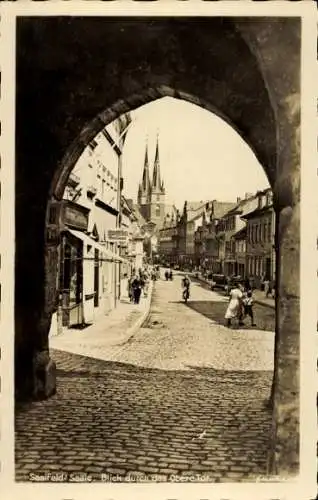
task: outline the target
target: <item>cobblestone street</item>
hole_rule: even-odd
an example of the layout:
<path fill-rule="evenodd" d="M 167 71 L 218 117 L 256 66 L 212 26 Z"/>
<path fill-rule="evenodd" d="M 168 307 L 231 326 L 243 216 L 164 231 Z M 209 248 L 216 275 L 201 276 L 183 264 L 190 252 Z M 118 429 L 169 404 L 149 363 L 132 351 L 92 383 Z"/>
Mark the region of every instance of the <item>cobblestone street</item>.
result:
<path fill-rule="evenodd" d="M 193 282 L 189 304 L 181 303 L 180 275 L 172 282 L 158 281 L 155 285 L 150 315 L 145 325 L 123 344 L 103 347 L 99 353 L 95 347 L 95 358 L 55 349 L 50 352 L 57 365 L 57 394 L 48 400 L 20 405 L 16 410 L 16 479 L 40 481 L 56 480 L 83 481 L 105 480 L 175 481 L 180 480 L 217 482 L 240 481 L 254 481 L 256 476 L 266 474 L 266 462 L 271 416 L 265 405 L 269 397 L 272 377 L 274 334 L 266 326 L 263 331 L 248 327 L 228 329 L 223 325 L 227 299 Z"/>

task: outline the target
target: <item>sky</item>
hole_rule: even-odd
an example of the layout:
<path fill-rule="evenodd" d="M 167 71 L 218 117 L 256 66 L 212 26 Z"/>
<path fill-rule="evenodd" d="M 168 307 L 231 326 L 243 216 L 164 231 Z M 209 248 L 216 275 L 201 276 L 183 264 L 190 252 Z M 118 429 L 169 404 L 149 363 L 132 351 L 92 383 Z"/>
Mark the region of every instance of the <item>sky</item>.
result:
<path fill-rule="evenodd" d="M 250 148 L 234 129 L 221 119 L 212 113 L 188 102 L 169 97 L 165 97 L 140 107 L 131 113 L 132 123 L 127 134 L 123 154 L 124 195 L 136 201 L 139 183 L 142 177 L 146 144 L 148 141 L 148 152 L 151 177 L 155 152 L 156 140 L 158 133 L 161 174 L 166 190 L 166 201 L 170 204 L 174 203 L 178 208 L 182 208 L 185 200 L 192 201 L 210 200 L 227 201 L 236 201 L 237 197 L 243 197 L 248 192 L 252 193 L 269 186 L 265 172 Z"/>

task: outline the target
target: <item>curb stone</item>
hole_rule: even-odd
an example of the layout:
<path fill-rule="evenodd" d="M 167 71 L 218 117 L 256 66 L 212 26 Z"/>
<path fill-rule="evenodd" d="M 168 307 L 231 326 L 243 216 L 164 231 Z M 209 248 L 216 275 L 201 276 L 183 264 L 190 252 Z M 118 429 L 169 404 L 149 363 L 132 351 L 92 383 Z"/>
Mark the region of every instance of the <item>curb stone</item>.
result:
<path fill-rule="evenodd" d="M 154 287 L 154 283 L 155 282 L 151 281 L 150 284 L 147 297 L 146 300 L 146 305 L 145 310 L 135 323 L 126 331 L 125 339 L 119 344 L 117 345 L 123 345 L 130 341 L 138 330 L 147 319 L 149 315 L 150 311 L 151 303 L 152 299 L 152 295 Z"/>

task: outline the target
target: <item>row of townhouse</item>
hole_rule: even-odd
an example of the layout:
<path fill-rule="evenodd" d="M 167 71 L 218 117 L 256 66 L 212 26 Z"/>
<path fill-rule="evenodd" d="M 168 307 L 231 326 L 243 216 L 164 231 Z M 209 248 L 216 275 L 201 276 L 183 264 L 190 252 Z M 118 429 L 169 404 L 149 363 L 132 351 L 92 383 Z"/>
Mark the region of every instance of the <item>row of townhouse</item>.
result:
<path fill-rule="evenodd" d="M 273 208 L 272 193 L 269 188 L 252 195 L 248 194 L 243 200 L 238 199 L 237 204 L 220 219 L 216 225 L 215 237 L 217 241 L 218 257 L 214 260 L 215 268 L 211 270 L 228 276 L 237 275 L 253 278 L 255 285 L 259 286 L 264 277 L 270 280 L 275 280 L 275 267 L 276 263 L 275 252 L 275 213 Z"/>
<path fill-rule="evenodd" d="M 191 267 L 197 264 L 198 256 L 196 245 L 196 233 L 203 230 L 201 227 L 203 223 L 205 230 L 206 221 L 211 219 L 213 213 L 216 217 L 220 217 L 235 204 L 223 202 L 214 201 L 185 202 L 183 208 L 182 215 L 174 206 L 171 213 L 166 215 L 164 222 L 163 227 L 159 232 L 158 251 L 162 261 L 170 265 L 177 265 Z"/>
<path fill-rule="evenodd" d="M 247 193 L 244 199 L 239 199 L 234 203 L 220 202 L 216 200 L 198 204 L 194 213 L 188 210 L 186 202 L 181 217 L 178 213 L 174 221 L 171 217 L 160 232 L 160 252 L 162 261 L 170 265 L 179 265 L 191 268 L 198 267 L 209 272 L 223 274 L 227 276 L 239 275 L 243 277 L 253 278 L 255 284 L 257 287 L 264 278 L 274 280 L 276 263 L 275 252 L 275 213 L 273 207 L 272 193 L 269 188 L 254 194 Z"/>
<path fill-rule="evenodd" d="M 128 291 L 123 279 L 131 273 L 136 264 L 136 259 L 142 259 L 142 243 L 138 238 L 139 234 L 137 220 L 122 193 L 123 181 L 121 174 L 121 157 L 123 144 L 120 137 L 121 128 L 116 121 L 98 134 L 85 149 L 69 176 L 62 201 L 55 208 L 58 213 L 58 225 L 61 236 L 59 250 L 58 294 L 57 313 L 52 317 L 51 336 L 60 333 L 64 327 L 82 326 L 96 322 L 99 318 L 115 308 L 122 294 Z"/>

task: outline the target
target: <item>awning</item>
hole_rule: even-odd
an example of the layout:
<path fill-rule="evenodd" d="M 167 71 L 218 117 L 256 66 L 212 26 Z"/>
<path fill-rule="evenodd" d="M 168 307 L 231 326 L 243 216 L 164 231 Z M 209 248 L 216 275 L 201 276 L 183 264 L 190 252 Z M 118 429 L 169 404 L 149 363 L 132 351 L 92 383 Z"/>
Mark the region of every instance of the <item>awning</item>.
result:
<path fill-rule="evenodd" d="M 84 233 L 80 231 L 71 229 L 67 229 L 67 233 L 68 232 L 78 239 L 82 241 L 85 245 L 90 245 L 95 249 L 99 250 L 108 260 L 112 261 L 128 263 L 129 262 L 125 259 L 121 257 L 105 247 L 105 246 L 93 239 Z"/>

